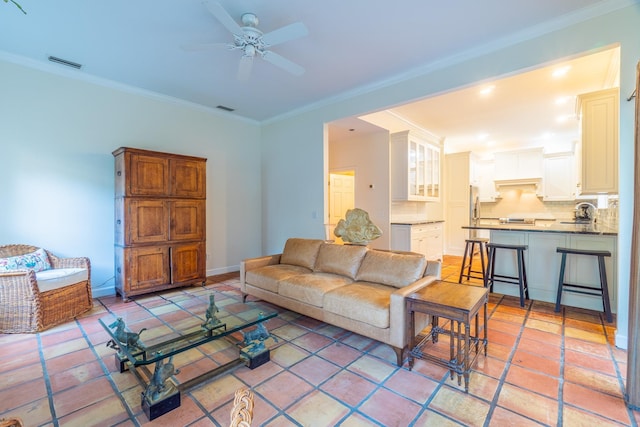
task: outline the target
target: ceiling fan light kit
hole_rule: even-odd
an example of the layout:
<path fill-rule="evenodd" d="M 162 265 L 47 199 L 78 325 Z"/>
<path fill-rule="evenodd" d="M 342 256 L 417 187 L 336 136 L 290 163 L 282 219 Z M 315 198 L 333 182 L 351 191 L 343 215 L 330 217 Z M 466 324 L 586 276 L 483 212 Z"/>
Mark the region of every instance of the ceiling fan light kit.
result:
<path fill-rule="evenodd" d="M 230 50 L 241 50 L 242 52 L 237 76 L 239 80 L 246 80 L 250 76 L 254 57 L 258 55 L 263 59 L 292 74 L 298 76 L 304 74 L 305 69 L 301 66 L 268 49 L 269 47 L 302 37 L 308 34 L 306 26 L 300 22 L 287 25 L 266 34 L 257 28 L 259 21 L 257 16 L 252 13 L 244 13 L 241 17 L 242 27 L 235 21 L 218 2 L 209 2 L 205 4 L 210 13 L 229 31 L 233 34 L 234 43 L 210 43 L 191 45 L 184 47 L 188 50 L 200 50 L 212 47 L 225 47 Z"/>

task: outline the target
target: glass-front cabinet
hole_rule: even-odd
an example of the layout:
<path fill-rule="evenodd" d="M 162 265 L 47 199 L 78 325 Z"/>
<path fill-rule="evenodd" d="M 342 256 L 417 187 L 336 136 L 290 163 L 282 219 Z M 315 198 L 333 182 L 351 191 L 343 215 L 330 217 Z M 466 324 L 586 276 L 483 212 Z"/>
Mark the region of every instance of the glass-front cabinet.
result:
<path fill-rule="evenodd" d="M 398 201 L 438 201 L 440 197 L 440 147 L 427 141 L 408 131 L 391 134 L 391 164 L 392 186 L 392 199 Z"/>
<path fill-rule="evenodd" d="M 425 176 L 426 196 L 428 200 L 439 200 L 440 196 L 439 188 L 440 184 L 440 148 L 431 144 L 426 144 L 426 165 Z"/>
<path fill-rule="evenodd" d="M 408 189 L 409 197 L 425 197 L 425 187 L 426 151 L 425 145 L 415 140 L 409 140 L 409 170 Z"/>

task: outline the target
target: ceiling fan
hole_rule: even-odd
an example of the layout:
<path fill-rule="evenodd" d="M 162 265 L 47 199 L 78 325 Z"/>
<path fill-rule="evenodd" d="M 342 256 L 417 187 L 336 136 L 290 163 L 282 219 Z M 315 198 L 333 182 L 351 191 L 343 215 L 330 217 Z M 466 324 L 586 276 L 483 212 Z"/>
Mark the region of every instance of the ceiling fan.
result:
<path fill-rule="evenodd" d="M 242 26 L 238 24 L 218 2 L 205 2 L 205 6 L 213 16 L 233 34 L 234 43 L 207 43 L 191 44 L 183 47 L 187 50 L 204 50 L 212 48 L 222 47 L 231 50 L 239 50 L 243 52 L 240 62 L 237 76 L 239 80 L 246 80 L 250 75 L 254 59 L 257 55 L 269 62 L 294 75 L 302 75 L 306 70 L 299 65 L 268 49 L 273 46 L 308 35 L 307 27 L 301 22 L 290 24 L 265 34 L 257 28 L 259 23 L 257 16 L 252 13 L 246 13 L 241 16 Z"/>

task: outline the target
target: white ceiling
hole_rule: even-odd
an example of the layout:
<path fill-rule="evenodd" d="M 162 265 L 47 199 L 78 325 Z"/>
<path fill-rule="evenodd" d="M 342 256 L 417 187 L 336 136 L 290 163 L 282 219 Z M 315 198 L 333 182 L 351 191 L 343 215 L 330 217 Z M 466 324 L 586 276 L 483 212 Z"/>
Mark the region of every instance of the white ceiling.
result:
<path fill-rule="evenodd" d="M 572 143 L 579 139 L 579 119 L 576 113 L 576 101 L 578 95 L 619 86 L 619 72 L 620 48 L 616 47 L 526 71 L 506 77 L 485 82 L 383 111 L 338 121 L 330 125 L 335 138 L 344 137 L 349 130 L 369 132 L 377 131 L 371 124 L 393 132 L 416 128 L 426 130 L 439 139 L 443 139 L 446 152 L 472 151 L 484 155 L 498 151 L 531 147 L 544 147 L 548 152 L 568 151 L 573 150 Z M 486 88 L 492 89 L 491 93 L 481 93 Z M 557 76 L 553 74 L 562 70 L 567 72 Z"/>
<path fill-rule="evenodd" d="M 447 2 L 368 0 L 219 0 L 223 7 L 239 22 L 243 12 L 254 12 L 260 20 L 259 28 L 266 33 L 295 22 L 303 22 L 308 29 L 308 36 L 272 47 L 274 51 L 307 69 L 303 76 L 294 76 L 263 60 L 256 60 L 249 81 L 237 81 L 236 74 L 241 52 L 218 49 L 194 52 L 183 49 L 184 45 L 201 42 L 232 42 L 231 34 L 210 13 L 200 0 L 118 0 L 100 1 L 54 0 L 17 0 L 28 14 L 24 15 L 11 3 L 0 2 L 0 58 L 88 80 L 131 87 L 213 108 L 222 105 L 235 109 L 235 114 L 258 121 L 264 121 L 292 111 L 310 107 L 349 93 L 358 93 L 407 77 L 437 62 L 449 61 L 456 56 L 536 35 L 628 5 L 632 0 L 544 0 L 520 2 L 515 7 L 512 0 L 462 0 Z M 80 71 L 47 61 L 51 55 L 82 64 Z"/>

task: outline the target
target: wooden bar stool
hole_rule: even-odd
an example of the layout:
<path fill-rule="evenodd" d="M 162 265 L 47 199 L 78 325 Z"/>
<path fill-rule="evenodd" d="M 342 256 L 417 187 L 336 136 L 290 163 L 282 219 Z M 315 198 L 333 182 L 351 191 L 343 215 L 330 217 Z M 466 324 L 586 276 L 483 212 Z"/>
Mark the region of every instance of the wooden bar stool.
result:
<path fill-rule="evenodd" d="M 487 238 L 471 238 L 466 240 L 466 244 L 459 277 L 459 283 L 462 283 L 464 277 L 468 280 L 473 278 L 478 279 L 482 279 L 484 284 L 486 277 L 485 253 L 488 259 L 488 253 L 487 244 L 490 240 Z M 472 270 L 473 259 L 476 251 L 476 246 L 480 255 L 481 265 L 481 270 Z M 481 273 L 481 276 L 476 275 Z"/>
<path fill-rule="evenodd" d="M 556 252 L 562 254 L 561 266 L 560 270 L 555 311 L 559 313 L 561 301 L 563 291 L 589 295 L 594 295 L 601 296 L 603 303 L 603 308 L 608 322 L 612 323 L 613 320 L 611 311 L 608 287 L 604 257 L 611 257 L 611 251 L 573 249 L 569 248 L 558 247 Z M 565 282 L 565 271 L 567 254 L 575 255 L 592 256 L 597 257 L 598 263 L 600 283 L 600 287 L 596 287 L 577 284 L 570 284 Z"/>
<path fill-rule="evenodd" d="M 489 251 L 488 270 L 485 282 L 485 286 L 490 288 L 490 292 L 493 292 L 493 286 L 494 282 L 499 282 L 503 283 L 516 284 L 519 286 L 520 301 L 520 306 L 524 308 L 524 303 L 525 299 L 529 299 L 528 287 L 524 257 L 524 251 L 528 249 L 528 245 L 513 245 L 492 243 L 488 243 L 487 246 Z M 512 251 L 516 250 L 518 276 L 499 275 L 495 273 L 496 252 L 498 249 Z"/>

